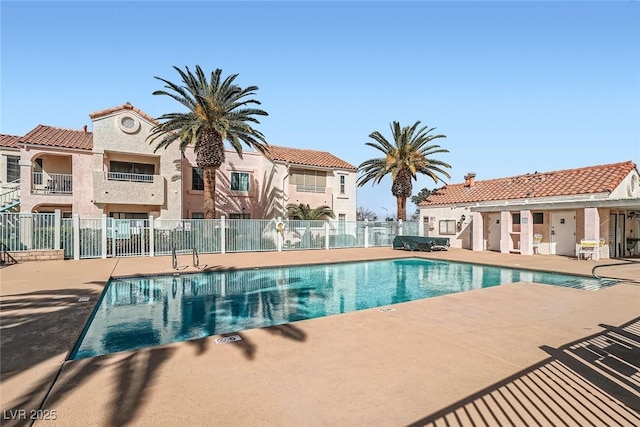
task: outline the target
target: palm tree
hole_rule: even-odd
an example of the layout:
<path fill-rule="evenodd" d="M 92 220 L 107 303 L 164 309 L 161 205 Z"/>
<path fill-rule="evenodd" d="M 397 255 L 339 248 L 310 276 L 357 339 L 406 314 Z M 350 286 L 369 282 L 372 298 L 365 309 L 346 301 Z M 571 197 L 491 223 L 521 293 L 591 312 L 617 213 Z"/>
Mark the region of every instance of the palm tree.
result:
<path fill-rule="evenodd" d="M 335 214 L 329 206 L 323 205 L 313 209 L 312 210 L 308 204 L 288 204 L 286 207 L 287 214 L 289 218 L 293 219 L 293 218 L 301 220 L 322 220 L 327 217 L 331 218 L 335 218 Z"/>
<path fill-rule="evenodd" d="M 439 173 L 450 179 L 450 175 L 442 168 L 451 168 L 450 164 L 431 158 L 434 154 L 450 152 L 437 145 L 428 145 L 432 140 L 447 137 L 443 135 L 429 135 L 436 128 L 420 127 L 420 120 L 412 126 L 400 127 L 399 122 L 395 121 L 390 125 L 395 145 L 391 143 L 376 130 L 368 136 L 376 142 L 369 142 L 365 144 L 382 152 L 384 157 L 371 159 L 364 162 L 358 168 L 362 174 L 358 179 L 358 186 L 362 186 L 371 180 L 373 185 L 380 183 L 383 177 L 390 173 L 393 181 L 391 192 L 397 199 L 397 216 L 399 220 L 406 220 L 406 199 L 412 195 L 412 179 L 417 179 L 417 173 L 424 174 L 432 178 L 436 183 L 441 180 Z"/>
<path fill-rule="evenodd" d="M 206 219 L 212 219 L 216 216 L 215 203 L 216 170 L 225 162 L 224 140 L 228 141 L 242 159 L 242 142 L 263 153 L 269 148 L 263 134 L 252 127 L 251 123 L 260 124 L 255 116 L 268 116 L 267 112 L 252 106 L 261 104 L 257 100 L 250 98 L 258 90 L 258 86 L 250 86 L 244 89 L 233 83 L 238 74 L 234 74 L 222 79 L 222 69 L 216 69 L 208 78 L 198 64 L 194 74 L 187 66 L 185 71 L 173 66 L 183 80 L 179 85 L 159 77 L 154 77 L 165 83 L 166 90 L 154 91 L 153 95 L 167 95 L 188 109 L 186 112 L 164 114 L 157 119 L 159 123 L 153 128 L 148 138 L 150 144 L 158 141 L 155 150 L 166 148 L 175 141 L 179 140 L 182 152 L 189 143 L 194 145 L 197 166 L 203 169 L 204 193 L 204 215 Z"/>

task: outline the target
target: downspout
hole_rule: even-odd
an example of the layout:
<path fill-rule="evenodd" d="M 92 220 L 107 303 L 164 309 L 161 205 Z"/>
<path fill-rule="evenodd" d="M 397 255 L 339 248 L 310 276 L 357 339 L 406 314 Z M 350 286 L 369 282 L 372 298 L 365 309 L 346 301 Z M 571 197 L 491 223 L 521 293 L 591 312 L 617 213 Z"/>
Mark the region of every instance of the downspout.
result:
<path fill-rule="evenodd" d="M 286 194 L 285 179 L 286 181 L 290 174 L 290 163 L 286 163 L 287 168 L 287 172 L 285 176 L 283 178 L 282 193 L 283 191 L 282 202 L 282 218 L 285 218 L 287 215 L 286 216 L 285 201 Z"/>

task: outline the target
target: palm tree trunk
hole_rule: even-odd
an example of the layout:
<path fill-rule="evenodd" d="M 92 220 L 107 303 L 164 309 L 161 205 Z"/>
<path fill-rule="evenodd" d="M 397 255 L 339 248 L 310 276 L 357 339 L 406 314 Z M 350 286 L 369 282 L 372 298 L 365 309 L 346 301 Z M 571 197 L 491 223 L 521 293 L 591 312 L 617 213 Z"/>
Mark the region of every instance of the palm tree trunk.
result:
<path fill-rule="evenodd" d="M 215 200 L 216 174 L 217 167 L 212 166 L 204 166 L 203 169 L 204 193 L 204 219 L 215 219 L 216 215 Z"/>
<path fill-rule="evenodd" d="M 399 220 L 406 221 L 406 197 L 402 196 L 398 196 L 397 199 L 397 219 Z"/>

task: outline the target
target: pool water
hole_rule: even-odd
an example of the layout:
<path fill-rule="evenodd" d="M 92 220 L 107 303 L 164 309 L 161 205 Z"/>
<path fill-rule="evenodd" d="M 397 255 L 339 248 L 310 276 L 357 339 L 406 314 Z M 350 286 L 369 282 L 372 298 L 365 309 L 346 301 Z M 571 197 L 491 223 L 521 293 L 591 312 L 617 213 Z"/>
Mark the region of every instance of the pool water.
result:
<path fill-rule="evenodd" d="M 461 263 L 408 258 L 392 260 L 198 273 L 162 276 L 112 279 L 107 285 L 87 327 L 70 359 L 78 359 L 256 328 L 271 326 L 392 304 L 521 281 L 564 286 L 591 290 L 614 283 L 584 277 L 492 267 Z"/>

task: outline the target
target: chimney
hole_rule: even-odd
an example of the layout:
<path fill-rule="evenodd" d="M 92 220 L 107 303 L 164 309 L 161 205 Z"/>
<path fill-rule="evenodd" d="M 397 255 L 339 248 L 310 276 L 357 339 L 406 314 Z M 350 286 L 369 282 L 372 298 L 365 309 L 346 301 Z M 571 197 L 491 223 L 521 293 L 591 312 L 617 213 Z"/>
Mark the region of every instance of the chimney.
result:
<path fill-rule="evenodd" d="M 84 125 L 83 127 L 84 133 L 87 133 L 87 127 L 88 129 L 87 125 Z"/>
<path fill-rule="evenodd" d="M 473 187 L 475 183 L 475 181 L 476 173 L 472 172 L 471 172 L 464 176 L 465 182 L 465 186 L 468 187 Z"/>

